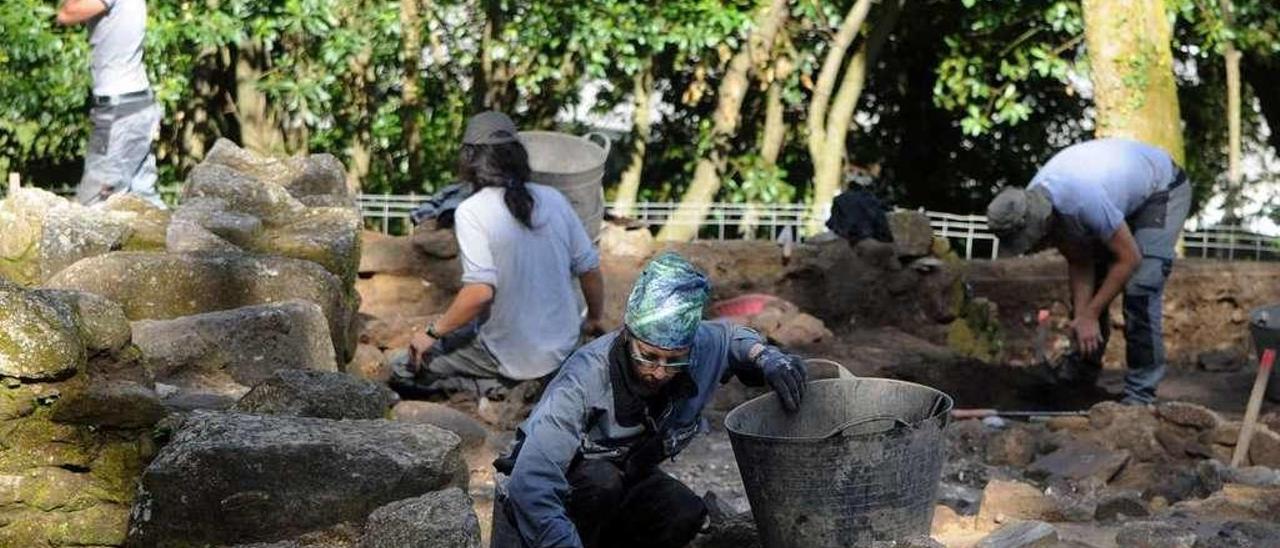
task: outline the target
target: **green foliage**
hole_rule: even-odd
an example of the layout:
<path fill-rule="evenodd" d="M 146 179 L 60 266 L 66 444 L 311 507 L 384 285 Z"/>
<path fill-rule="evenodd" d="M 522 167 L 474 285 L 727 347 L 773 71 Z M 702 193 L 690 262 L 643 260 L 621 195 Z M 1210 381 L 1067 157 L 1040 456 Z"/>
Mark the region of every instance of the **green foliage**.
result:
<path fill-rule="evenodd" d="M 731 164 L 731 172 L 725 181 L 722 194 L 728 202 L 745 203 L 749 202 L 768 203 L 791 203 L 796 197 L 796 188 L 787 182 L 787 171 L 776 165 L 767 165 L 759 155 L 750 154 L 736 159 Z"/>
<path fill-rule="evenodd" d="M 1005 2 L 966 0 L 962 3 L 968 9 L 962 31 L 943 36 L 943 45 L 947 52 L 937 68 L 938 78 L 934 87 L 934 103 L 945 109 L 963 115 L 960 124 L 965 134 L 975 136 L 989 132 L 998 126 L 1012 126 L 1027 121 L 1034 113 L 1038 104 L 1037 93 L 1071 93 L 1068 79 L 1079 63 L 1077 48 L 1083 34 L 1083 19 L 1078 2 L 1067 0 L 1047 2 Z"/>
<path fill-rule="evenodd" d="M 632 79 L 640 71 L 651 69 L 663 114 L 654 121 L 639 199 L 675 200 L 684 192 L 698 159 L 709 153 L 717 91 L 729 58 L 743 47 L 761 0 L 590 1 L 420 0 L 418 29 L 425 51 L 416 74 L 406 74 L 400 0 L 150 0 L 145 62 L 165 114 L 158 150 L 163 182 L 176 183 L 215 137 L 242 140 L 252 126 L 247 100 L 260 94 L 270 119 L 254 127 L 278 137 L 276 153 L 331 152 L 353 169 L 365 160 L 362 184 L 367 192 L 425 192 L 452 180 L 458 138 L 467 115 L 483 107 L 476 94 L 486 13 L 498 13 L 499 33 L 488 54 L 512 87 L 509 108 L 524 128 L 555 129 L 557 114 L 572 106 L 603 112 L 631 101 Z M 1087 76 L 1080 0 L 911 0 L 869 74 L 848 148 L 851 162 L 883 166 L 883 196 L 902 205 L 977 212 L 1000 184 L 1024 183 L 1054 150 L 1092 135 L 1088 99 L 1075 94 L 1071 82 Z M 25 180 L 52 186 L 74 183 L 88 133 L 88 46 L 83 28 L 60 28 L 53 22 L 56 0 L 5 0 L 0 26 L 0 171 L 22 171 Z M 777 166 L 765 167 L 758 151 L 771 60 L 756 60 L 737 135 L 728 143 L 730 163 L 719 199 L 744 202 L 805 201 L 812 171 L 801 128 L 815 80 L 831 37 L 853 0 L 790 2 L 791 18 L 775 50 L 795 67 L 781 83 L 789 132 Z M 1226 26 L 1217 1 L 1166 0 L 1176 20 L 1174 52 L 1180 67 L 1179 93 L 1188 142 L 1188 169 L 1202 190 L 1223 172 L 1225 131 L 1221 53 L 1228 42 L 1260 60 L 1280 55 L 1280 4 L 1272 0 L 1233 0 L 1235 25 Z M 1245 109 L 1245 148 L 1266 146 L 1256 135 L 1262 116 Z M 407 80 L 417 84 L 422 108 L 406 109 L 401 97 Z M 587 82 L 604 84 L 591 105 L 578 105 Z M 1246 87 L 1246 106 L 1269 95 Z M 414 158 L 408 144 L 414 136 L 420 144 Z"/>
<path fill-rule="evenodd" d="M 88 44 L 73 31 L 58 28 L 54 22 L 56 5 L 45 0 L 6 0 L 4 9 L 0 9 L 0 75 L 0 171 L 25 169 L 31 163 L 47 163 L 71 160 L 80 156 L 89 127 L 86 113 L 89 78 L 87 70 Z"/>

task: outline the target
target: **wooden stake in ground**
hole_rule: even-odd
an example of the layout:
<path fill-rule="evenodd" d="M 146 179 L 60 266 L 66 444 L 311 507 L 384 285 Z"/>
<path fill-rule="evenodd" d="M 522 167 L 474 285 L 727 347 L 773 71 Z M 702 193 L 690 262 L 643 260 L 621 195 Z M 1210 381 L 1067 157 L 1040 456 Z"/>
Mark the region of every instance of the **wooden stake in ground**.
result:
<path fill-rule="evenodd" d="M 1264 350 L 1261 357 L 1259 369 L 1248 403 L 1244 420 L 1231 462 L 1231 467 L 1240 467 L 1248 451 L 1260 410 L 1267 383 L 1273 367 L 1276 355 L 1275 349 L 1268 348 Z"/>

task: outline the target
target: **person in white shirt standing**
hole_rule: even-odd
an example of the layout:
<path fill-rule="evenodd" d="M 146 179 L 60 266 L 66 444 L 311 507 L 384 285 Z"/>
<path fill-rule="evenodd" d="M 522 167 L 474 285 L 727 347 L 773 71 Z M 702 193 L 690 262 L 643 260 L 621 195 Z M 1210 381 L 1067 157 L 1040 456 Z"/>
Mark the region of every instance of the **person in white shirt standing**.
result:
<path fill-rule="evenodd" d="M 75 198 L 84 205 L 92 205 L 118 193 L 132 193 L 163 208 L 157 189 L 156 159 L 151 149 L 163 114 L 153 95 L 143 61 L 143 44 L 145 35 L 147 10 L 145 0 L 64 0 L 55 19 L 62 25 L 87 24 L 91 49 L 92 101 L 91 116 L 93 126 L 85 159 L 84 170 Z"/>
<path fill-rule="evenodd" d="M 472 116 L 463 135 L 458 176 L 477 190 L 455 210 L 455 228 L 463 271 L 463 286 L 445 313 L 424 331 L 413 334 L 407 370 L 392 378 L 392 387 L 409 396 L 471 390 L 486 398 L 504 398 L 506 389 L 521 381 L 548 378 L 578 345 L 580 334 L 602 334 L 603 283 L 598 254 L 567 199 L 557 189 L 528 182 L 531 174 L 527 154 L 512 120 L 502 113 L 491 111 Z M 574 279 L 578 280 L 588 308 L 585 323 L 581 316 Z"/>

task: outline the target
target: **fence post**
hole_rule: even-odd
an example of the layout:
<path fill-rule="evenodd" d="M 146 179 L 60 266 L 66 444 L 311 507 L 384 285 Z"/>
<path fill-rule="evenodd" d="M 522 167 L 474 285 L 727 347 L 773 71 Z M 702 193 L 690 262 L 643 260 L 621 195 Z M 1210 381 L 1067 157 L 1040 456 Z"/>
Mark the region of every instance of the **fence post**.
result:
<path fill-rule="evenodd" d="M 966 243 L 965 260 L 972 260 L 972 248 L 974 233 L 974 229 L 972 224 L 969 224 L 968 229 L 968 233 L 966 239 Z"/>

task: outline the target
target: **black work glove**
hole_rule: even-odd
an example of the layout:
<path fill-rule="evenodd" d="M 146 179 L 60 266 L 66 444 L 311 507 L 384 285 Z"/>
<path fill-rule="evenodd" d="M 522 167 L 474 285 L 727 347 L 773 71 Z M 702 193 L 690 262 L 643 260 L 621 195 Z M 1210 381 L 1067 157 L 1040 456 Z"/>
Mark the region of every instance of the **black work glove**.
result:
<path fill-rule="evenodd" d="M 803 360 L 796 356 L 785 354 L 774 346 L 766 346 L 754 360 L 761 368 L 765 379 L 770 386 L 778 395 L 785 409 L 789 411 L 796 411 L 803 397 L 807 373 Z"/>
<path fill-rule="evenodd" d="M 656 434 L 651 433 L 629 450 L 623 467 L 624 475 L 629 481 L 633 481 L 645 477 L 666 457 L 662 437 Z"/>

